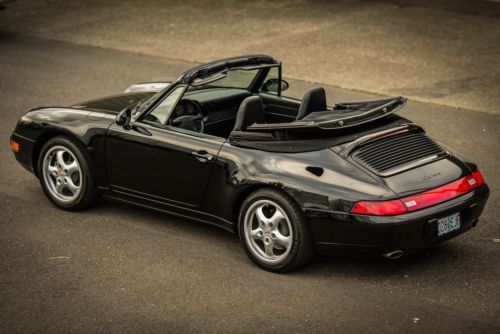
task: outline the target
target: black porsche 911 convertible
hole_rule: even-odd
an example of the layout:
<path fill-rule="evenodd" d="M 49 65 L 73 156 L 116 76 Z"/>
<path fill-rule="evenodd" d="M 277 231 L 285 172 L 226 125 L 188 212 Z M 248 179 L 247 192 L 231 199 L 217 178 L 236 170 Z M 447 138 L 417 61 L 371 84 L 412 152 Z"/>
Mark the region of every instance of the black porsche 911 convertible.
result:
<path fill-rule="evenodd" d="M 56 206 L 68 210 L 81 210 L 94 203 L 99 196 L 162 211 L 219 226 L 238 234 L 249 257 L 258 265 L 268 270 L 282 272 L 294 269 L 310 261 L 316 252 L 329 255 L 383 256 L 393 259 L 454 237 L 475 226 L 488 198 L 489 190 L 475 164 L 455 154 L 427 136 L 422 128 L 395 114 L 407 101 L 402 97 L 327 105 L 324 89 L 319 87 L 307 91 L 301 101 L 281 95 L 289 84 L 281 78 L 281 63 L 269 56 L 253 55 L 221 60 L 191 69 L 171 83 L 162 82 L 133 85 L 123 94 L 99 99 L 67 107 L 44 107 L 33 109 L 20 119 L 11 138 L 11 146 L 17 160 L 37 176 L 46 195 Z"/>

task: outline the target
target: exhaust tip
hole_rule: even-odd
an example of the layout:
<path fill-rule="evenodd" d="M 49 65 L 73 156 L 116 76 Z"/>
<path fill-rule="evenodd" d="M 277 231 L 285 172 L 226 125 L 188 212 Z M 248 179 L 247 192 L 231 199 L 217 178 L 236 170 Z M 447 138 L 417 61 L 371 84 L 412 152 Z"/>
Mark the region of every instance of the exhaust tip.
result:
<path fill-rule="evenodd" d="M 384 257 L 388 259 L 394 260 L 400 258 L 405 253 L 401 250 L 394 250 L 396 251 L 389 252 L 385 254 L 381 255 Z"/>

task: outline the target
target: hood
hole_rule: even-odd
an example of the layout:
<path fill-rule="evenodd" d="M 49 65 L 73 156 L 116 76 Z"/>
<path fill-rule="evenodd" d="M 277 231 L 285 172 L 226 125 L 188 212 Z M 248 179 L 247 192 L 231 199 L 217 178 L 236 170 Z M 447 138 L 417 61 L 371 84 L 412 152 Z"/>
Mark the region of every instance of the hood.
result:
<path fill-rule="evenodd" d="M 150 92 L 137 92 L 125 93 L 117 95 L 105 97 L 84 102 L 77 104 L 72 106 L 72 108 L 87 110 L 101 110 L 110 111 L 117 114 L 118 113 L 125 108 L 134 105 L 140 101 L 153 95 L 155 92 L 148 91 Z"/>

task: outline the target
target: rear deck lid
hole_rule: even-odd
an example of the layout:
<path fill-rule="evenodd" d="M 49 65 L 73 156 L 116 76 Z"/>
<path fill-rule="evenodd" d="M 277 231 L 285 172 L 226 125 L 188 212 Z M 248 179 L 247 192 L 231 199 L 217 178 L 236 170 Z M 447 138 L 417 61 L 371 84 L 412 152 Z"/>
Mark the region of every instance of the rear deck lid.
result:
<path fill-rule="evenodd" d="M 456 180 L 471 172 L 467 166 L 429 137 L 425 133 L 420 127 L 411 124 L 361 138 L 345 146 L 338 154 L 353 162 L 364 169 L 380 177 L 391 190 L 401 196 L 420 192 L 438 187 Z"/>

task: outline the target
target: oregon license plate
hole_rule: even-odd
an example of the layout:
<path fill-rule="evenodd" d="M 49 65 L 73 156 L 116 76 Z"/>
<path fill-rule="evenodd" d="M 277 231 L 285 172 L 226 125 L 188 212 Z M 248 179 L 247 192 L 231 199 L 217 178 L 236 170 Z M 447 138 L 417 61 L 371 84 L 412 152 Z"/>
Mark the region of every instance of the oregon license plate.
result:
<path fill-rule="evenodd" d="M 459 213 L 455 213 L 453 214 L 448 216 L 440 219 L 438 219 L 438 236 L 439 236 L 452 232 L 452 231 L 460 229 L 460 215 Z"/>

